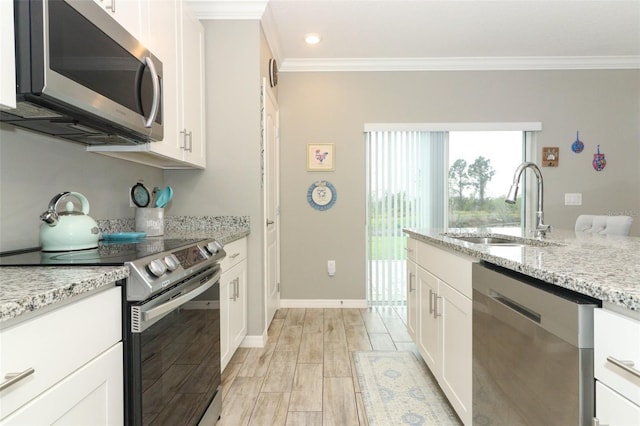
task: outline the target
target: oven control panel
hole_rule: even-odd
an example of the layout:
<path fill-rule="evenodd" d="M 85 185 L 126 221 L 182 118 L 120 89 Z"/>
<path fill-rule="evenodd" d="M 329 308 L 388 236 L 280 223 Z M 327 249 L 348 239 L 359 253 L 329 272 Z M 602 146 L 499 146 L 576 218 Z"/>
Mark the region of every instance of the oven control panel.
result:
<path fill-rule="evenodd" d="M 226 255 L 222 245 L 214 239 L 203 241 L 170 251 L 160 253 L 130 262 L 130 275 L 127 285 L 127 301 L 144 300 L 148 297 L 164 290 L 177 283 L 222 260 Z"/>

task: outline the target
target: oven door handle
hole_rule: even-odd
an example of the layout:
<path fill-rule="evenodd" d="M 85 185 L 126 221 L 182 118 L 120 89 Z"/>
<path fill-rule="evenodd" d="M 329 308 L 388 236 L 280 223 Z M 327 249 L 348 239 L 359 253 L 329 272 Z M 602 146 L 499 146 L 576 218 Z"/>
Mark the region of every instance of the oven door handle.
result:
<path fill-rule="evenodd" d="M 221 272 L 219 269 L 207 282 L 186 293 L 176 297 L 154 308 L 142 312 L 142 320 L 145 322 L 150 321 L 169 312 L 186 303 L 203 293 L 210 288 L 217 282 L 220 280 Z"/>

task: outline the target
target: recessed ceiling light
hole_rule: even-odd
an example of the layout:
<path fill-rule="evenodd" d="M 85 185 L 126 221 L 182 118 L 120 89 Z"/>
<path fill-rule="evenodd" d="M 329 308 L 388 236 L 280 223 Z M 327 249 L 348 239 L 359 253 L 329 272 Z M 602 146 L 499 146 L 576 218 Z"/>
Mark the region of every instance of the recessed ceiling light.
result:
<path fill-rule="evenodd" d="M 320 42 L 321 38 L 319 34 L 315 33 L 312 33 L 305 35 L 305 42 L 308 44 L 312 45 L 317 44 Z"/>

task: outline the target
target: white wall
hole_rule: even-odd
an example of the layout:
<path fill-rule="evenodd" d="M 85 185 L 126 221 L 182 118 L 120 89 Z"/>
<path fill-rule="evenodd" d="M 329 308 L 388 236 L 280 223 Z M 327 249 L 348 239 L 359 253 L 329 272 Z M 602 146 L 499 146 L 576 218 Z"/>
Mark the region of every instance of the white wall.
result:
<path fill-rule="evenodd" d="M 262 262 L 262 201 L 260 167 L 261 163 L 260 138 L 260 85 L 261 37 L 259 21 L 203 21 L 205 32 L 205 57 L 207 169 L 198 171 L 180 170 L 165 172 L 166 183 L 173 187 L 176 193 L 189 194 L 181 203 L 174 203 L 174 215 L 229 215 L 250 216 L 251 232 L 248 239 L 248 335 L 261 335 L 264 330 L 264 296 Z"/>
<path fill-rule="evenodd" d="M 146 186 L 160 186 L 164 184 L 161 170 L 85 151 L 86 146 L 23 130 L 3 122 L 0 126 L 0 251 L 39 246 L 39 215 L 46 210 L 52 197 L 61 191 L 76 191 L 86 196 L 90 203 L 90 215 L 95 219 L 134 218 L 134 209 L 129 206 L 129 188 L 139 180 L 143 180 Z M 170 206 L 165 213 L 172 214 Z"/>
<path fill-rule="evenodd" d="M 545 181 L 545 221 L 556 228 L 571 228 L 580 213 L 608 214 L 624 212 L 636 216 L 632 234 L 640 235 L 639 161 L 640 157 L 640 70 L 619 71 L 447 72 L 405 72 L 281 73 L 279 88 L 281 135 L 281 238 L 282 242 L 281 295 L 283 299 L 365 299 L 365 149 L 363 123 L 371 122 L 542 122 L 543 129 L 538 138 L 537 152 L 543 146 L 560 147 L 560 167 L 542 169 Z M 305 153 L 306 145 L 313 142 L 335 142 L 336 172 L 306 172 Z M 337 188 L 338 196 L 336 206 L 325 212 L 314 211 L 305 200 L 310 183 L 325 178 Z M 598 143 L 609 162 L 603 172 L 595 172 L 590 164 Z M 564 192 L 579 192 L 583 194 L 583 206 L 564 206 Z M 578 155 L 571 152 L 570 148 L 578 129 L 586 149 Z M 338 273 L 333 278 L 326 276 L 327 259 L 336 259 Z"/>

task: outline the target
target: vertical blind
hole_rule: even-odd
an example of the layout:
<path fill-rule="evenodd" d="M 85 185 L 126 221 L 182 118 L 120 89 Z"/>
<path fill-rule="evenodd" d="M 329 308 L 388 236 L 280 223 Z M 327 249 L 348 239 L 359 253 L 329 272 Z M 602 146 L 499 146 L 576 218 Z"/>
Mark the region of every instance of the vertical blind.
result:
<path fill-rule="evenodd" d="M 407 131 L 370 131 L 366 133 L 367 163 L 367 297 L 369 305 L 385 305 L 396 306 L 406 304 L 406 235 L 402 233 L 403 228 L 444 227 L 446 214 L 446 181 L 448 132 Z"/>

